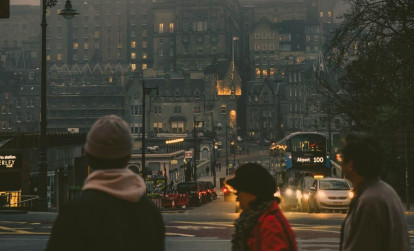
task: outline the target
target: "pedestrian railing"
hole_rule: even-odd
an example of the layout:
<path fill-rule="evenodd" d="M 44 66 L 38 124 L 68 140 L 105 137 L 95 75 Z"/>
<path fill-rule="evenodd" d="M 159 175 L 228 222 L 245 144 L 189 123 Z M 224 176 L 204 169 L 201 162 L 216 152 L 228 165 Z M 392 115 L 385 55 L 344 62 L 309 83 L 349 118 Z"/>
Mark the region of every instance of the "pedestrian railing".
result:
<path fill-rule="evenodd" d="M 0 208 L 3 209 L 20 209 L 33 210 L 36 208 L 39 197 L 38 195 L 23 195 L 22 196 L 20 192 L 5 192 L 7 193 L 2 193 L 0 196 Z"/>

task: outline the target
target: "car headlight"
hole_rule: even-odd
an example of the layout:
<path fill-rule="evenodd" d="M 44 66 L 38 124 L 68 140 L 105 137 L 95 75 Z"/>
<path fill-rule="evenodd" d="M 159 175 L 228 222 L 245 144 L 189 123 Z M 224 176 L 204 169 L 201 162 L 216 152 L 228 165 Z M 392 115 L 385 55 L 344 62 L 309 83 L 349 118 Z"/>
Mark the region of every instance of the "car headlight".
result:
<path fill-rule="evenodd" d="M 351 190 L 348 194 L 348 197 L 352 199 L 354 196 L 354 194 Z"/>
<path fill-rule="evenodd" d="M 274 197 L 281 197 L 280 191 L 279 190 L 274 193 Z"/>
<path fill-rule="evenodd" d="M 326 196 L 325 192 L 321 191 L 318 191 L 317 194 L 318 197 L 322 198 L 326 197 Z"/>
<path fill-rule="evenodd" d="M 307 200 L 309 199 L 309 194 L 304 194 L 303 197 L 306 201 Z"/>
<path fill-rule="evenodd" d="M 286 189 L 285 193 L 286 191 L 286 195 L 291 196 L 293 193 L 292 189 L 288 188 L 289 189 Z"/>

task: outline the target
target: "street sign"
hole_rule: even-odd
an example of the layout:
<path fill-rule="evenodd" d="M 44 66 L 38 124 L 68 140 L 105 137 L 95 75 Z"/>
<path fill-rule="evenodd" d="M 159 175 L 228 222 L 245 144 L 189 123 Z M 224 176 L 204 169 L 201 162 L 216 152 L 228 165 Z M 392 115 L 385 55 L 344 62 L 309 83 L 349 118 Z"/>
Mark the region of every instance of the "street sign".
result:
<path fill-rule="evenodd" d="M 188 158 L 192 159 L 190 158 L 193 158 L 193 152 L 191 151 L 185 151 L 185 156 L 186 160 Z"/>

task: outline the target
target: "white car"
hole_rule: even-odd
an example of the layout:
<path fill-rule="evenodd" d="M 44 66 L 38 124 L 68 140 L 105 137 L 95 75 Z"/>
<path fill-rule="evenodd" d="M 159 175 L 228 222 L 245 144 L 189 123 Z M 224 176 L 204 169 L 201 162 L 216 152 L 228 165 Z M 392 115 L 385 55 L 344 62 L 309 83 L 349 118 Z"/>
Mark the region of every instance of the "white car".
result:
<path fill-rule="evenodd" d="M 351 200 L 354 195 L 350 183 L 346 179 L 332 178 L 324 178 L 315 180 L 313 184 L 310 188 L 309 197 L 309 213 L 314 212 L 318 213 L 323 210 L 339 210 L 343 213 L 346 213 L 349 207 Z"/>

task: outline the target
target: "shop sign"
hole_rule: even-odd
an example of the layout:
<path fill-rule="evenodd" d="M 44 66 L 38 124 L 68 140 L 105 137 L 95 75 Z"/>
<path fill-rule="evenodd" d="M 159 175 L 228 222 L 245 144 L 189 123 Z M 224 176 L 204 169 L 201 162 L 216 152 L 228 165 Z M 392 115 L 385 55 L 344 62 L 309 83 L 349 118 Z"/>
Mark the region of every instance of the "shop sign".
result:
<path fill-rule="evenodd" d="M 0 154 L 0 169 L 15 169 L 20 168 L 20 165 L 18 164 L 19 160 L 19 156 L 12 154 Z"/>

